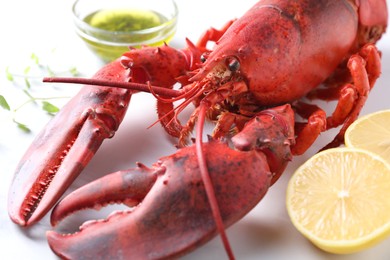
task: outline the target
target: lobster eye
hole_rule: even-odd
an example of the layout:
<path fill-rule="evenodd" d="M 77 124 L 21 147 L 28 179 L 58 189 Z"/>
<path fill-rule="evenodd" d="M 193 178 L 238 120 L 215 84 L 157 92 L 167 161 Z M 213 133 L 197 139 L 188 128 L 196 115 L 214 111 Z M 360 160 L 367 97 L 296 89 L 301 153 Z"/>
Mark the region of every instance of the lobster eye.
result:
<path fill-rule="evenodd" d="M 228 59 L 227 64 L 228 67 L 230 71 L 234 72 L 238 70 L 239 70 L 240 66 L 240 61 L 239 63 L 238 59 L 233 57 L 233 58 Z"/>
<path fill-rule="evenodd" d="M 202 63 L 206 62 L 207 59 L 210 54 L 209 52 L 207 52 L 203 53 L 200 57 L 200 59 Z"/>

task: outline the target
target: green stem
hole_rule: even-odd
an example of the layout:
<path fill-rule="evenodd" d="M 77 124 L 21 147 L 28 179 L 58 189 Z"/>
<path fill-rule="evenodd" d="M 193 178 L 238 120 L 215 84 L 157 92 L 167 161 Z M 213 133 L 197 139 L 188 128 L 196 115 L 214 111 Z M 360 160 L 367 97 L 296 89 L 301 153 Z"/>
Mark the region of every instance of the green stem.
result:
<path fill-rule="evenodd" d="M 70 98 L 70 96 L 60 96 L 58 97 L 38 98 L 32 96 L 27 92 L 25 90 L 25 92 L 30 98 L 30 99 L 26 101 L 12 111 L 16 112 L 24 106 L 30 103 L 36 103 L 36 101 L 44 101 L 56 99 L 61 99 Z"/>

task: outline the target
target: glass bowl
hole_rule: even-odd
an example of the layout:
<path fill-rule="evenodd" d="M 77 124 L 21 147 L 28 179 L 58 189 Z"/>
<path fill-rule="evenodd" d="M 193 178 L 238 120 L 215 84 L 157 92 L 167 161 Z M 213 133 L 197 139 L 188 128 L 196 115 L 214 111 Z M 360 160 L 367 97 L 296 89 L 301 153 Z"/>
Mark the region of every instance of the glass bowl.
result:
<path fill-rule="evenodd" d="M 77 0 L 74 4 L 72 9 L 77 33 L 90 49 L 100 57 L 104 62 L 109 62 L 119 57 L 131 47 L 138 48 L 143 45 L 154 46 L 158 46 L 169 42 L 173 37 L 176 31 L 178 11 L 176 4 L 174 0 Z"/>

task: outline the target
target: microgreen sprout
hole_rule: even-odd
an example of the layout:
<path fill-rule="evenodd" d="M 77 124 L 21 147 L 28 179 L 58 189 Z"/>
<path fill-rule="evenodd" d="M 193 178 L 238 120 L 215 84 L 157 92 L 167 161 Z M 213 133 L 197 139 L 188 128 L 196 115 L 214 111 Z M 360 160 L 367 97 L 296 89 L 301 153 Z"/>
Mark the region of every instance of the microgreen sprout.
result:
<path fill-rule="evenodd" d="M 20 129 L 25 132 L 31 132 L 27 125 L 16 120 L 16 114 L 21 108 L 30 103 L 34 103 L 40 106 L 42 110 L 51 115 L 55 115 L 59 111 L 58 107 L 49 101 L 57 99 L 70 98 L 65 96 L 47 97 L 37 97 L 33 95 L 31 89 L 35 82 L 38 80 L 40 81 L 44 76 L 48 76 L 52 77 L 61 75 L 66 74 L 70 74 L 73 76 L 77 76 L 79 73 L 75 67 L 71 67 L 69 70 L 63 71 L 56 71 L 52 70 L 50 66 L 46 64 L 41 63 L 39 57 L 33 52 L 30 57 L 32 62 L 32 64 L 25 67 L 22 73 L 13 73 L 8 66 L 5 71 L 5 75 L 8 81 L 12 82 L 14 86 L 20 89 L 21 93 L 23 93 L 29 98 L 21 104 L 12 109 L 13 106 L 6 99 L 5 95 L 0 95 L 0 107 L 12 113 L 12 120 L 18 127 Z M 33 68 L 39 72 L 39 75 L 30 75 Z M 21 79 L 25 87 L 20 87 L 20 82 L 16 79 Z"/>
<path fill-rule="evenodd" d="M 0 106 L 4 109 L 10 111 L 10 107 L 8 103 L 3 95 L 0 95 Z"/>

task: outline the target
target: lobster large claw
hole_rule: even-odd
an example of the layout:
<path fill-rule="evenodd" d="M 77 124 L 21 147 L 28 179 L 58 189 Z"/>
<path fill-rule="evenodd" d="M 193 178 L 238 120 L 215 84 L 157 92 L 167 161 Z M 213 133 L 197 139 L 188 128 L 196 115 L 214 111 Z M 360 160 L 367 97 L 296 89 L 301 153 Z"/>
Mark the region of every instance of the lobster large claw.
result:
<path fill-rule="evenodd" d="M 25 154 L 17 167 L 13 181 L 9 191 L 8 204 L 9 216 L 16 223 L 23 226 L 28 226 L 38 221 L 51 209 L 61 196 L 90 160 L 105 138 L 112 137 L 125 115 L 132 92 L 128 90 L 100 87 L 85 86 L 48 124 L 40 133 Z M 128 72 L 118 60 L 105 66 L 95 74 L 94 79 L 103 78 L 107 80 L 118 81 L 128 81 Z"/>
<path fill-rule="evenodd" d="M 78 233 L 63 235 L 51 230 L 47 234 L 49 245 L 56 254 L 64 259 L 100 259 L 104 255 L 104 259 L 170 259 L 178 257 L 193 250 L 218 234 L 201 175 L 196 153 L 196 147 L 193 145 L 179 150 L 174 154 L 162 158 L 150 168 L 140 164 L 136 168 L 118 172 L 105 176 L 73 192 L 66 197 L 53 209 L 51 221 L 53 225 L 68 215 L 76 211 L 88 208 L 97 208 L 110 203 L 123 203 L 132 206 L 131 210 L 114 213 L 104 220 L 90 221 L 83 225 Z M 225 227 L 230 226 L 245 215 L 263 198 L 279 171 L 283 170 L 291 157 L 290 146 L 293 141 L 293 113 L 289 105 L 259 113 L 258 117 L 248 122 L 244 129 L 232 139 L 234 150 L 225 142 L 213 139 L 204 144 L 203 148 L 213 187 L 217 192 L 216 197 Z M 281 157 L 280 170 L 273 167 L 274 157 Z M 283 150 L 274 150 L 276 146 L 284 146 Z M 267 136 L 262 136 L 267 132 L 271 134 Z"/>
<path fill-rule="evenodd" d="M 217 234 L 216 228 L 201 177 L 196 155 L 195 146 L 191 146 L 182 149 L 173 155 L 162 158 L 150 169 L 143 166 L 105 176 L 71 193 L 58 204 L 52 214 L 52 224 L 57 223 L 59 219 L 77 210 L 88 208 L 92 208 L 114 202 L 124 201 L 129 205 L 136 204 L 132 211 L 122 211 L 113 214 L 105 220 L 88 222 L 82 226 L 78 233 L 63 235 L 50 230 L 47 234 L 49 245 L 58 256 L 65 259 L 77 259 L 81 256 L 85 259 L 96 259 L 103 255 L 108 259 L 170 259 L 191 251 L 209 240 Z M 227 144 L 216 141 L 203 145 L 207 157 L 214 189 L 218 190 L 217 198 L 225 225 L 229 226 L 241 218 L 261 200 L 270 185 L 272 175 L 270 171 L 264 154 L 255 151 L 241 152 L 230 149 Z"/>

